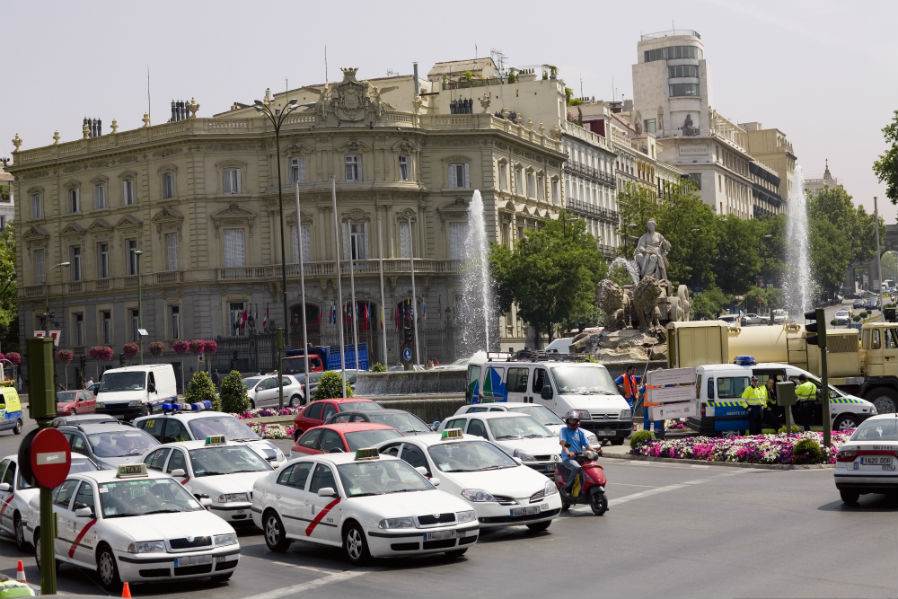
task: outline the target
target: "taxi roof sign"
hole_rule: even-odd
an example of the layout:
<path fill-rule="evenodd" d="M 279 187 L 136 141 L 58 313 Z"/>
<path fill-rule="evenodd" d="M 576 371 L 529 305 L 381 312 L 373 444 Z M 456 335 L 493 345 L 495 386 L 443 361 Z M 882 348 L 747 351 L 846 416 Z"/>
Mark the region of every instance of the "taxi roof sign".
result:
<path fill-rule="evenodd" d="M 379 459 L 379 454 L 377 448 L 371 447 L 373 448 L 361 448 L 357 450 L 355 456 L 355 460 L 366 460 Z"/>
<path fill-rule="evenodd" d="M 226 443 L 226 437 L 223 435 L 215 435 L 211 436 L 207 436 L 205 439 L 205 446 L 214 445 L 222 445 Z"/>
<path fill-rule="evenodd" d="M 148 475 L 146 464 L 142 463 L 137 464 L 130 464 L 120 465 L 117 469 L 116 478 L 125 478 L 144 477 Z"/>
<path fill-rule="evenodd" d="M 452 428 L 450 429 L 446 429 L 442 431 L 441 440 L 445 440 L 460 439 L 463 437 L 462 429 L 458 428 Z"/>

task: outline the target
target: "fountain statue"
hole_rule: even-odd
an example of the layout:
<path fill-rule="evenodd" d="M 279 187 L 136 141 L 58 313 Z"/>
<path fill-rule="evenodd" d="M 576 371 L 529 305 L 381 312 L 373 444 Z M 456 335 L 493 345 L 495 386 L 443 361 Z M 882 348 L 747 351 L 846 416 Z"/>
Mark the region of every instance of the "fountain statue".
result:
<path fill-rule="evenodd" d="M 650 276 L 660 281 L 667 281 L 667 255 L 671 248 L 670 244 L 661 234 L 656 231 L 656 223 L 655 219 L 649 219 L 646 226 L 646 232 L 639 238 L 634 256 L 637 265 L 640 280 Z"/>
<path fill-rule="evenodd" d="M 786 306 L 790 316 L 800 319 L 810 309 L 813 292 L 809 254 L 809 230 L 806 198 L 803 185 L 803 173 L 800 165 L 795 166 L 795 183 L 792 187 L 787 204 L 786 224 L 787 228 L 786 239 L 791 240 L 786 246 L 786 274 L 783 283 Z"/>
<path fill-rule="evenodd" d="M 474 190 L 468 209 L 467 231 L 464 243 L 465 256 L 463 269 L 461 306 L 458 315 L 461 320 L 460 336 L 457 342 L 457 356 L 470 356 L 478 351 L 490 351 L 495 320 L 493 293 L 489 268 L 489 246 L 485 229 L 485 218 L 483 201 L 479 190 Z"/>

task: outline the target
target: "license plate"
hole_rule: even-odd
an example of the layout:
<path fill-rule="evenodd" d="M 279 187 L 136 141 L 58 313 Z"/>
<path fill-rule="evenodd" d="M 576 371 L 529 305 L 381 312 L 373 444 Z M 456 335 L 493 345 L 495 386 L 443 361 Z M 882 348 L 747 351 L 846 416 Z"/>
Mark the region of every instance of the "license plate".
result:
<path fill-rule="evenodd" d="M 593 432 L 598 436 L 612 436 L 614 433 L 614 431 L 600 429 Z"/>
<path fill-rule="evenodd" d="M 181 567 L 197 565 L 210 564 L 212 563 L 212 555 L 199 555 L 197 556 L 188 556 L 175 559 L 174 567 Z"/>
<path fill-rule="evenodd" d="M 455 538 L 456 536 L 456 530 L 447 530 L 445 531 L 437 531 L 427 532 L 425 536 L 425 540 L 439 540 Z"/>
<path fill-rule="evenodd" d="M 892 458 L 888 456 L 861 456 L 861 465 L 880 465 L 884 466 L 888 465 L 892 465 Z"/>
<path fill-rule="evenodd" d="M 510 515 L 513 517 L 523 516 L 539 514 L 540 510 L 540 505 L 534 505 L 532 506 L 527 506 L 523 507 L 511 508 Z"/>

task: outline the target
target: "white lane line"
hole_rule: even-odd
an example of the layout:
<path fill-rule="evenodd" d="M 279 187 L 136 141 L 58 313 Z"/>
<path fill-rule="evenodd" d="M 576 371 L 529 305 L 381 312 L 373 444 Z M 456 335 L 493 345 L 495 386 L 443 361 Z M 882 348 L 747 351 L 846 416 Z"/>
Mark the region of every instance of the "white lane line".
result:
<path fill-rule="evenodd" d="M 609 506 L 614 506 L 651 496 L 681 489 L 691 486 L 699 485 L 719 478 L 736 476 L 741 474 L 756 471 L 749 469 L 740 469 L 730 473 L 725 473 L 704 479 L 699 479 L 652 488 L 621 497 L 609 500 Z"/>
<path fill-rule="evenodd" d="M 311 581 L 299 584 L 272 590 L 268 592 L 254 595 L 252 599 L 279 599 L 331 584 L 347 580 L 367 574 L 367 571 L 343 571 Z"/>
<path fill-rule="evenodd" d="M 339 570 L 321 568 L 317 567 L 304 565 L 280 560 L 272 560 L 260 558 L 254 558 L 267 563 L 271 563 L 291 568 L 303 570 L 325 575 L 330 575 L 344 572 Z"/>
<path fill-rule="evenodd" d="M 651 488 L 655 488 L 651 485 L 637 484 L 629 483 L 625 483 L 615 482 L 614 485 L 615 487 L 620 486 L 630 486 L 634 487 Z"/>

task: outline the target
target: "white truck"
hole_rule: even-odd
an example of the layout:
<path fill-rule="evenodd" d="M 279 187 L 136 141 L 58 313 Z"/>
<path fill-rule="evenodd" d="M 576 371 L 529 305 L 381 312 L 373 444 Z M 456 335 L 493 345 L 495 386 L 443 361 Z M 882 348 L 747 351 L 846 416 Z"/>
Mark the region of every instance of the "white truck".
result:
<path fill-rule="evenodd" d="M 96 401 L 96 412 L 107 414 L 129 421 L 135 417 L 150 414 L 163 403 L 177 401 L 177 389 L 174 370 L 171 364 L 147 364 L 111 369 L 103 372 Z"/>

